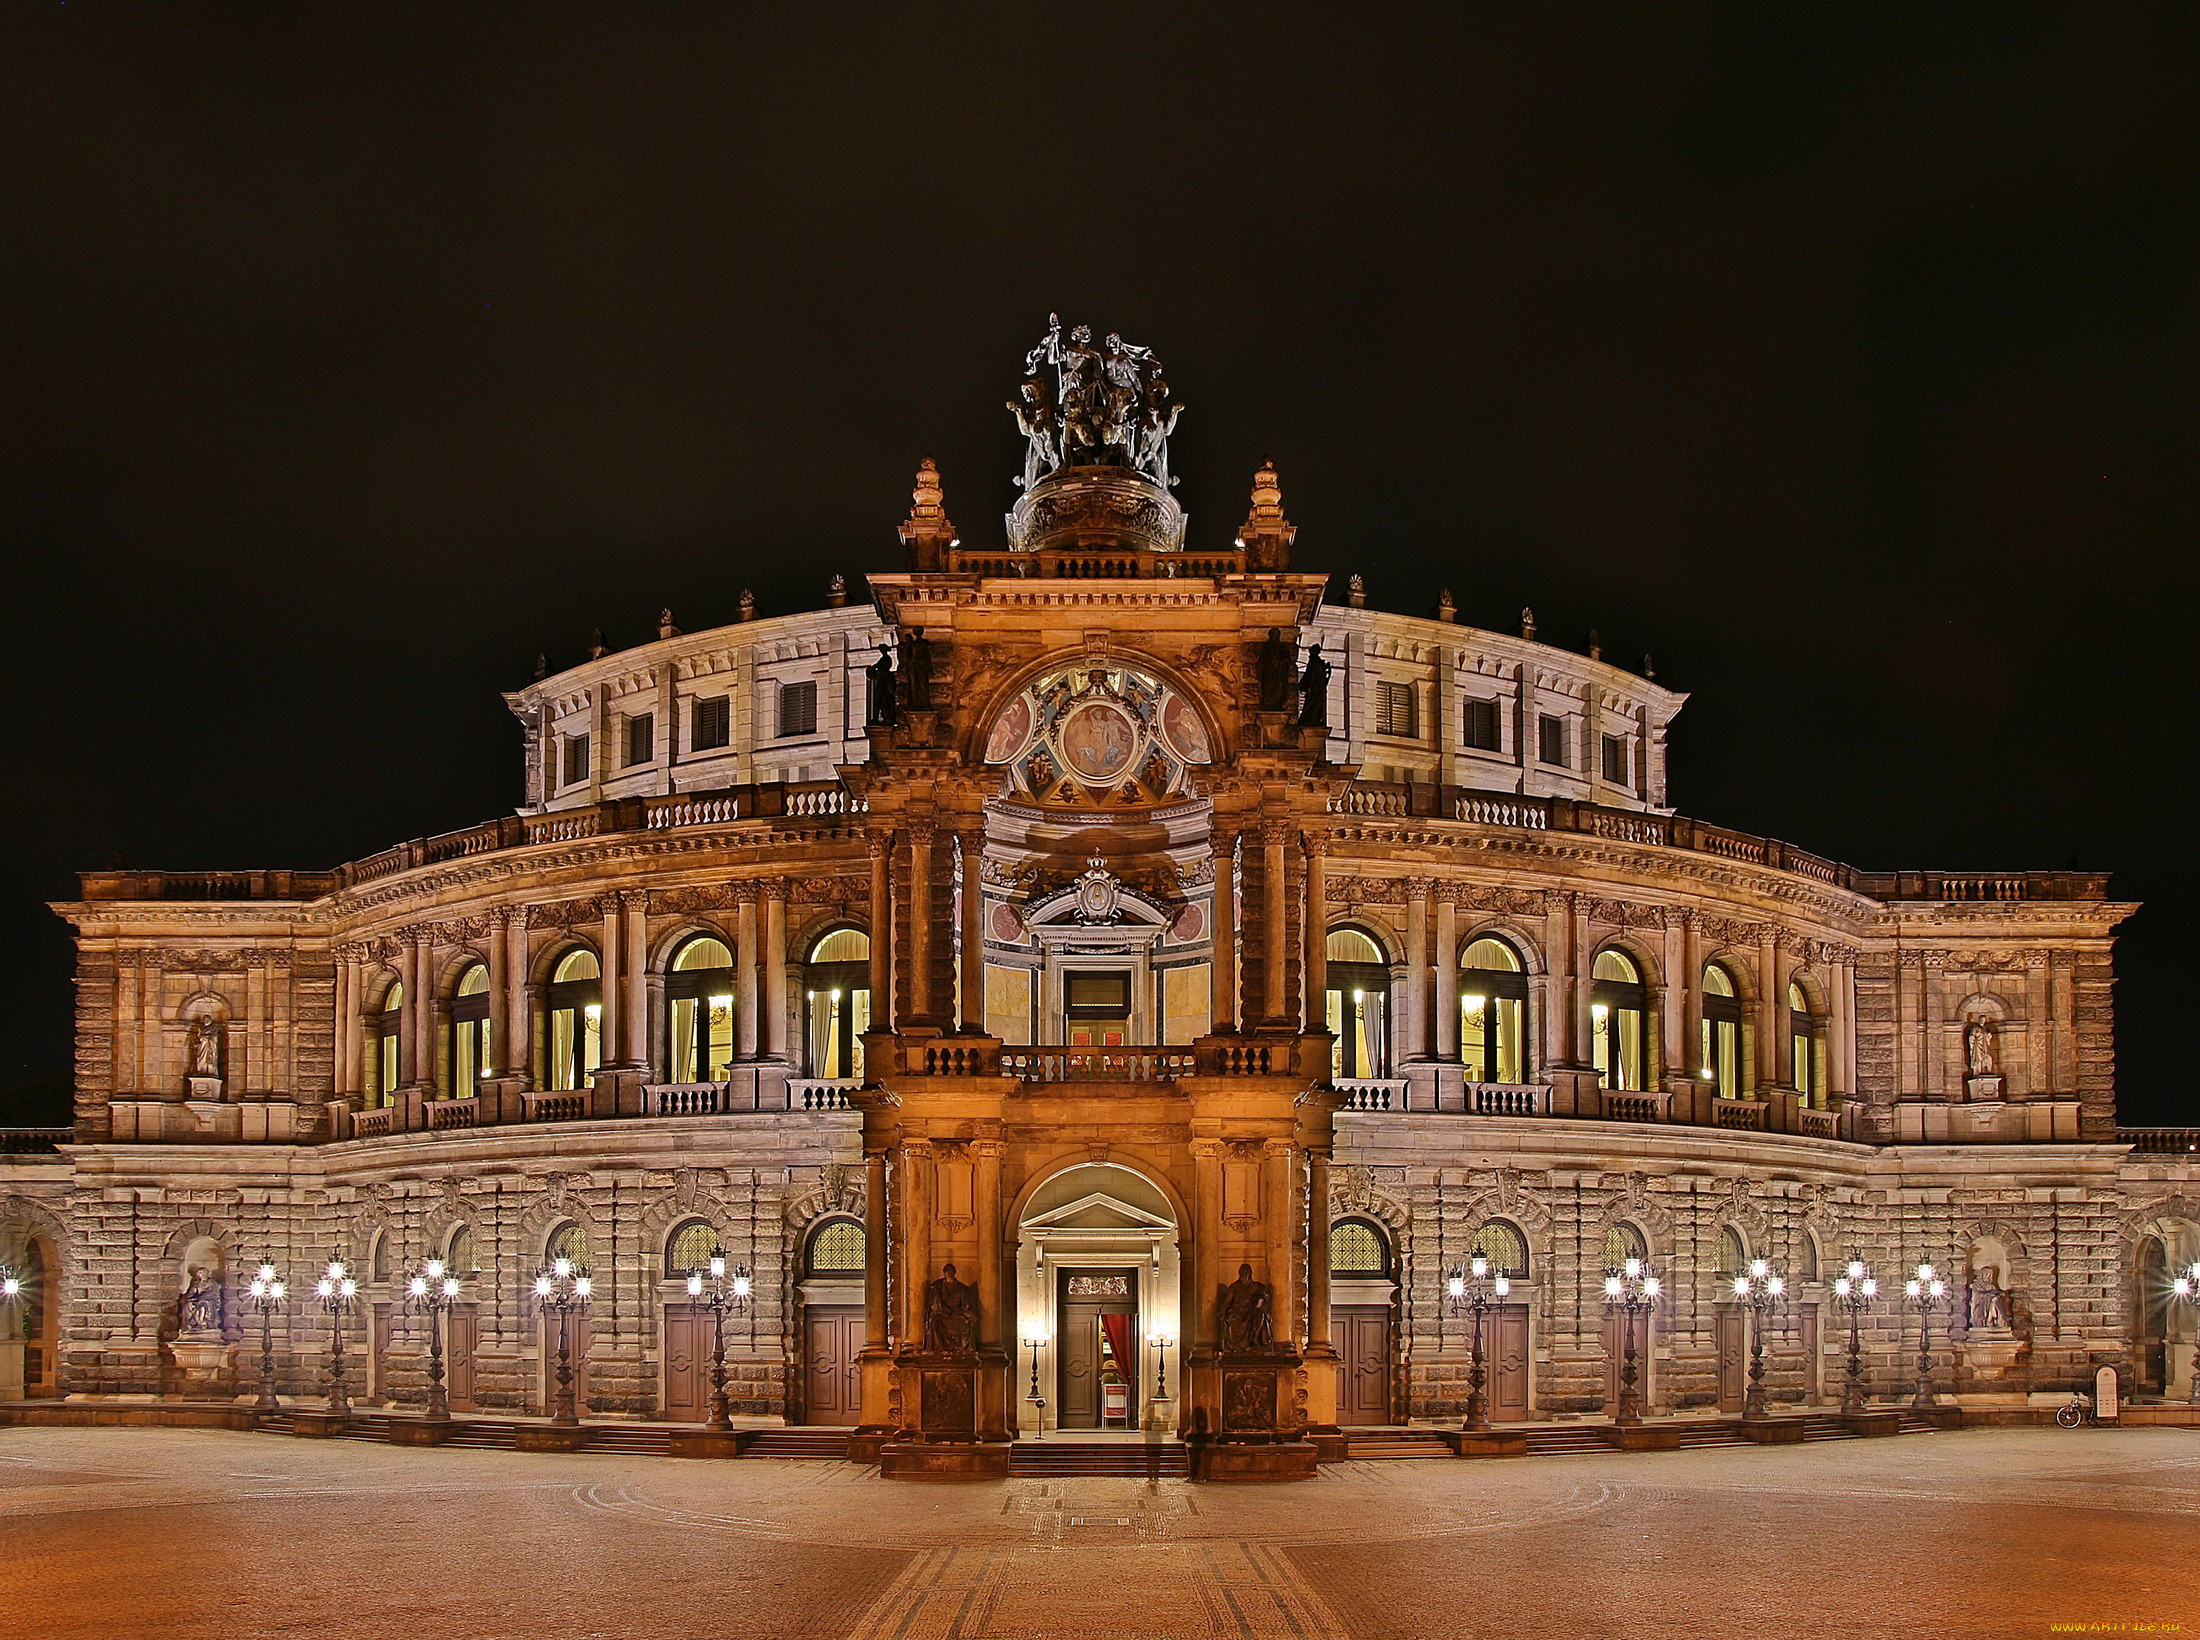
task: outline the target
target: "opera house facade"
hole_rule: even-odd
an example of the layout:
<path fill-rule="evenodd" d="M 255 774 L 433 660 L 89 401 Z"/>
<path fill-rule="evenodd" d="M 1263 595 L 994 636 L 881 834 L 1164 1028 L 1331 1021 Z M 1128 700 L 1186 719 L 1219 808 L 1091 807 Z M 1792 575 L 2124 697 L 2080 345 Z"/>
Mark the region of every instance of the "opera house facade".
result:
<path fill-rule="evenodd" d="M 331 1259 L 357 1284 L 336 1315 L 354 1409 L 422 1407 L 431 1356 L 454 1415 L 547 1415 L 568 1394 L 583 1423 L 703 1423 L 718 1362 L 736 1423 L 802 1425 L 897 1473 L 997 1473 L 1018 1437 L 1126 1428 L 1206 1440 L 1220 1474 L 1303 1474 L 1362 1428 L 1862 1409 L 1934 1403 L 2025 1407 L 2115 1366 L 2129 1395 L 2190 1394 L 2192 1317 L 2168 1277 L 2200 1256 L 2192 1135 L 2118 1129 L 2112 1045 L 2112 940 L 2129 906 L 2093 873 L 1863 869 L 1675 813 L 1666 798 L 1665 737 L 1684 700 L 1646 674 L 1518 634 L 1381 611 L 1290 565 L 1294 529 L 1265 467 L 1242 525 L 1201 545 L 1171 495 L 1169 390 L 1150 352 L 1058 328 L 1031 355 L 1018 408 L 1031 452 L 1006 529 L 966 543 L 926 462 L 901 532 L 907 568 L 790 614 L 608 650 L 506 696 L 525 736 L 518 810 L 330 870 L 96 871 L 63 906 L 79 946 L 75 1129 L 0 1154 L 0 1259 L 25 1283 L 0 1346 L 0 1399 L 125 1405 L 253 1399 L 262 1355 L 252 1277 L 270 1265 L 296 1295 L 269 1323 L 276 1393 L 303 1409 L 328 1396 L 331 1320 L 309 1289 Z M 456 1284 L 435 1331 L 406 1285 L 433 1258 Z M 536 1291 L 557 1260 L 587 1276 L 586 1302 L 558 1310 Z M 730 1308 L 697 1297 L 714 1254 L 744 1279 Z M 1941 1303 L 1902 1294 L 1919 1263 L 1933 1264 Z"/>

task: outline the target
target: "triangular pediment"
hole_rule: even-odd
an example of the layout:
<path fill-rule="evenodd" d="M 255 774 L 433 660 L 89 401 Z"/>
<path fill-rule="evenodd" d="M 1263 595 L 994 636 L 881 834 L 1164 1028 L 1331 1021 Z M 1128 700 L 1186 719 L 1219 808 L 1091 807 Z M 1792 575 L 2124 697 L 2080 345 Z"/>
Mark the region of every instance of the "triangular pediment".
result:
<path fill-rule="evenodd" d="M 1124 1203 L 1102 1192 L 1095 1192 L 1047 1213 L 1041 1217 L 1024 1221 L 1024 1228 L 1087 1231 L 1123 1231 L 1174 1230 L 1175 1226 L 1167 1220 Z"/>

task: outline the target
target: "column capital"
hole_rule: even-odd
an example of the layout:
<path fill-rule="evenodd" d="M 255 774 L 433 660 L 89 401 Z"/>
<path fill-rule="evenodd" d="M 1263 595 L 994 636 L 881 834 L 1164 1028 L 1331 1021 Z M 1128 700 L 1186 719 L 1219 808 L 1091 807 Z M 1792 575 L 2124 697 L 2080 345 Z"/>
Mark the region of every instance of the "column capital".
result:
<path fill-rule="evenodd" d="M 771 876 L 760 879 L 760 885 L 763 896 L 769 900 L 783 902 L 788 898 L 789 882 L 785 876 Z"/>

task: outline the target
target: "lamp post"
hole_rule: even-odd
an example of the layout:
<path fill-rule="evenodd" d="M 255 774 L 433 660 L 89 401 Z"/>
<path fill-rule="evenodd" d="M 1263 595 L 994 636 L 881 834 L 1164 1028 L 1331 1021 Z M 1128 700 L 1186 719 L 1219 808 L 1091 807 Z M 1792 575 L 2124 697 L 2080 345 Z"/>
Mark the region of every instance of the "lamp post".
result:
<path fill-rule="evenodd" d="M 449 1420 L 444 1361 L 445 1317 L 459 1295 L 460 1283 L 456 1275 L 447 1271 L 443 1260 L 432 1258 L 406 1279 L 405 1303 L 417 1313 L 426 1313 L 430 1322 L 430 1350 L 427 1419 L 439 1422 Z"/>
<path fill-rule="evenodd" d="M 1845 1414 L 1864 1411 L 1863 1373 L 1860 1343 L 1860 1315 L 1869 1309 L 1878 1292 L 1877 1280 L 1860 1260 L 1852 1258 L 1833 1284 L 1835 1303 L 1847 1312 L 1849 1320 L 1848 1367 L 1843 1406 Z"/>
<path fill-rule="evenodd" d="M 1918 1264 L 1915 1276 L 1907 1280 L 1904 1287 L 1905 1303 L 1919 1311 L 1920 1333 L 1917 1381 L 1912 1405 L 1921 1408 L 1933 1406 L 1936 1402 L 1931 1376 L 1930 1331 L 1932 1313 L 1945 1299 L 1946 1285 L 1929 1262 Z"/>
<path fill-rule="evenodd" d="M 1763 1331 L 1766 1313 L 1784 1295 L 1785 1281 L 1764 1259 L 1754 1259 L 1744 1273 L 1734 1277 L 1733 1296 L 1750 1314 L 1751 1348 L 1749 1374 L 1743 1409 L 1743 1419 L 1760 1419 L 1768 1416 L 1764 1384 Z"/>
<path fill-rule="evenodd" d="M 686 1289 L 690 1302 L 708 1306 L 713 1316 L 713 1355 L 711 1407 L 704 1428 L 712 1433 L 724 1433 L 732 1430 L 724 1361 L 724 1323 L 727 1310 L 745 1311 L 749 1305 L 752 1288 L 750 1273 L 746 1265 L 729 1265 L 723 1254 L 712 1254 L 706 1271 L 691 1269 L 686 1278 Z"/>
<path fill-rule="evenodd" d="M 2188 1404 L 2200 1405 L 2200 1259 L 2196 1261 L 2172 1280 L 2172 1294 L 2193 1309 L 2196 1321 L 2190 1386 L 2188 1393 Z"/>
<path fill-rule="evenodd" d="M 1614 1421 L 1617 1426 L 1633 1426 L 1642 1423 L 1638 1382 L 1637 1318 L 1646 1315 L 1660 1296 L 1663 1286 L 1641 1258 L 1629 1257 L 1620 1269 L 1607 1272 L 1603 1288 L 1608 1309 L 1617 1309 L 1623 1322 L 1623 1356 L 1619 1401 Z"/>
<path fill-rule="evenodd" d="M 272 1339 L 272 1318 L 283 1306 L 286 1296 L 286 1286 L 273 1265 L 262 1262 L 247 1287 L 246 1302 L 260 1317 L 261 1342 L 260 1369 L 261 1387 L 254 1411 L 263 1416 L 279 1413 L 280 1405 L 276 1390 L 276 1370 Z"/>
<path fill-rule="evenodd" d="M 1038 1357 L 1041 1347 L 1046 1343 L 1048 1335 L 1042 1330 L 1026 1336 L 1021 1340 L 1031 1353 L 1031 1370 L 1030 1389 L 1026 1399 L 1034 1406 L 1036 1439 L 1044 1439 L 1044 1410 L 1047 1403 L 1041 1392 Z"/>
<path fill-rule="evenodd" d="M 579 1426 L 575 1400 L 570 1331 L 572 1313 L 586 1310 L 592 1290 L 592 1278 L 585 1267 L 566 1257 L 557 1257 L 538 1273 L 532 1289 L 542 1315 L 556 1318 L 557 1352 L 555 1375 L 555 1403 L 550 1421 L 553 1426 L 570 1428 Z"/>
<path fill-rule="evenodd" d="M 356 1298 L 357 1286 L 342 1260 L 331 1260 L 316 1285 L 316 1296 L 330 1319 L 331 1331 L 329 1413 L 339 1417 L 349 1417 L 350 1407 L 345 1382 L 344 1321 Z"/>
<path fill-rule="evenodd" d="M 1174 1335 L 1157 1330 L 1147 1341 L 1156 1350 L 1157 1370 L 1156 1388 L 1152 1398 L 1156 1403 L 1165 1402 L 1169 1399 L 1166 1380 L 1166 1352 L 1175 1342 Z"/>
<path fill-rule="evenodd" d="M 1484 1328 L 1487 1308 L 1510 1295 L 1510 1277 L 1502 1270 L 1493 1273 L 1488 1257 L 1477 1252 L 1463 1269 L 1455 1266 L 1447 1278 L 1447 1293 L 1451 1311 L 1455 1316 L 1467 1309 L 1473 1316 L 1469 1400 L 1462 1428 L 1467 1431 L 1486 1431 L 1490 1425 L 1487 1408 Z"/>

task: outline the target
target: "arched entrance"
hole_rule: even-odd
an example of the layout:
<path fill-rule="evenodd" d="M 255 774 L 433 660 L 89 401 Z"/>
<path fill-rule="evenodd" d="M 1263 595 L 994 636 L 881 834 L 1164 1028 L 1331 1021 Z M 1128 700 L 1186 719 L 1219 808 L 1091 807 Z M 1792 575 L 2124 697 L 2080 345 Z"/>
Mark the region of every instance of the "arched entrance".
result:
<path fill-rule="evenodd" d="M 1047 1430 L 1137 1429 L 1164 1416 L 1154 1403 L 1166 1368 L 1169 1397 L 1177 1396 L 1179 1362 L 1165 1359 L 1181 1335 L 1178 1230 L 1174 1209 L 1164 1191 L 1139 1172 L 1109 1162 L 1070 1166 L 1039 1184 L 1020 1215 L 1016 1256 L 1018 1428 L 1027 1438 L 1041 1429 L 1042 1409 L 1032 1396 L 1036 1380 Z M 1158 1347 L 1156 1338 L 1170 1339 L 1170 1351 Z"/>

